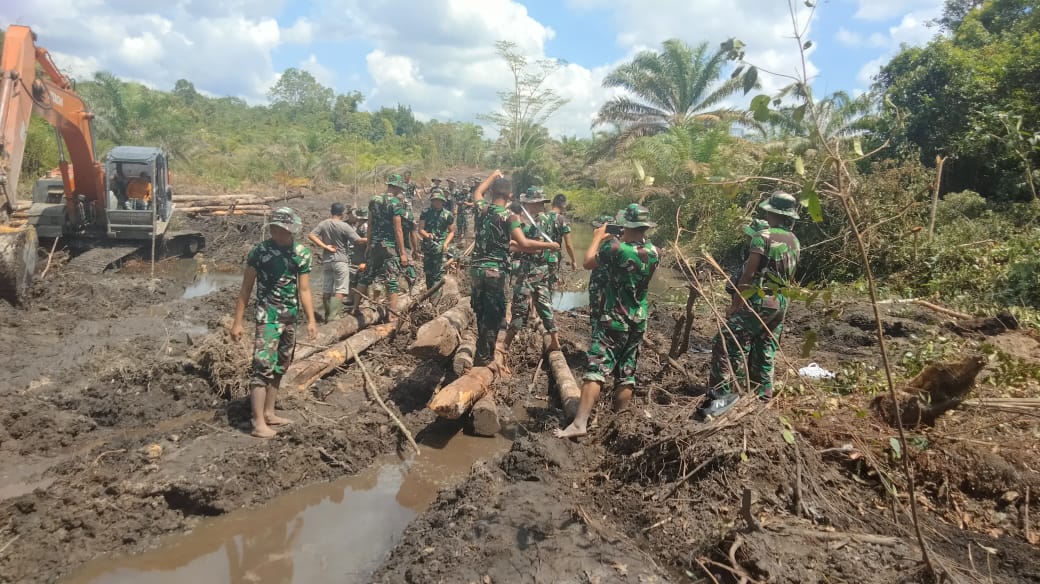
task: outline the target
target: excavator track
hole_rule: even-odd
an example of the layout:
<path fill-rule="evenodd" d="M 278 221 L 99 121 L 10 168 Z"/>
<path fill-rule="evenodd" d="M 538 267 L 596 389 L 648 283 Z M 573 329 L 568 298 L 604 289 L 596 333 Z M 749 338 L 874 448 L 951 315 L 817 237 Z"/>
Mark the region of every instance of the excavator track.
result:
<path fill-rule="evenodd" d="M 118 261 L 140 250 L 140 246 L 136 245 L 129 246 L 116 246 L 94 247 L 76 256 L 69 262 L 69 266 L 79 271 L 96 274 L 102 273 Z"/>

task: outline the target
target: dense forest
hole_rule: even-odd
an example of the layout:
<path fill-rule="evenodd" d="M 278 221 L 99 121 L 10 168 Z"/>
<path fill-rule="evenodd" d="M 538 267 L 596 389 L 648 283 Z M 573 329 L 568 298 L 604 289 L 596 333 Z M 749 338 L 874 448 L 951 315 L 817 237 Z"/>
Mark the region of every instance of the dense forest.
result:
<path fill-rule="evenodd" d="M 448 167 L 503 168 L 513 173 L 519 189 L 535 183 L 570 194 L 576 216 L 587 218 L 638 199 L 651 208 L 661 225 L 654 239 L 686 250 L 707 252 L 724 263 L 739 255 L 747 213 L 763 194 L 781 187 L 800 196 L 806 210 L 797 231 L 806 250 L 800 277 L 808 290 L 833 281 L 859 285 L 864 274 L 853 234 L 861 232 L 875 274 L 890 292 L 908 296 L 941 295 L 944 302 L 969 307 L 1009 305 L 1023 311 L 1040 308 L 1040 203 L 1036 203 L 1040 170 L 1040 15 L 1038 0 L 948 0 L 934 39 L 925 46 L 906 48 L 882 68 L 870 93 L 814 96 L 810 78 L 791 77 L 777 95 L 758 95 L 761 77 L 771 74 L 744 60 L 744 43 L 734 38 L 720 47 L 669 40 L 612 71 L 603 82 L 626 92 L 602 106 L 591 137 L 552 137 L 544 125 L 563 103 L 550 86 L 555 61 L 530 61 L 505 42 L 498 51 L 516 74 L 516 87 L 503 88 L 501 110 L 480 117 L 500 132 L 492 141 L 477 124 L 418 120 L 407 105 L 363 112 L 364 96 L 357 92 L 338 95 L 304 70 L 287 69 L 269 92 L 269 104 L 253 106 L 238 98 L 201 95 L 189 80 L 178 80 L 170 91 L 151 89 L 102 72 L 76 86 L 95 112 L 100 151 L 116 144 L 160 144 L 171 152 L 178 175 L 234 189 L 257 183 L 371 185 L 391 169 L 413 168 L 419 176 Z M 34 177 L 57 165 L 51 129 L 37 120 L 31 128 L 24 176 Z M 806 51 L 813 40 L 798 35 L 792 51 Z M 724 106 L 751 101 L 747 111 Z"/>

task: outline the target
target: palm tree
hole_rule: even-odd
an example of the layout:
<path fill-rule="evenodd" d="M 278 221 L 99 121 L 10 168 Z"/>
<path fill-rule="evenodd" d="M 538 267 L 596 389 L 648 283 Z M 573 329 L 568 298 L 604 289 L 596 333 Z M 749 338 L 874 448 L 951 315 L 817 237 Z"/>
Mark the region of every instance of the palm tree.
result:
<path fill-rule="evenodd" d="M 718 121 L 743 119 L 746 115 L 733 109 L 718 107 L 725 99 L 744 87 L 744 79 L 739 76 L 720 82 L 720 74 L 728 58 L 722 51 L 709 52 L 707 42 L 693 48 L 676 38 L 664 42 L 662 52 L 645 51 L 637 55 L 631 62 L 621 65 L 605 77 L 602 85 L 607 88 L 621 88 L 632 94 L 614 97 L 602 106 L 593 126 L 614 123 L 620 127 L 614 146 L 624 146 L 634 138 L 662 133 L 671 128 L 685 126 L 692 122 L 712 123 Z"/>

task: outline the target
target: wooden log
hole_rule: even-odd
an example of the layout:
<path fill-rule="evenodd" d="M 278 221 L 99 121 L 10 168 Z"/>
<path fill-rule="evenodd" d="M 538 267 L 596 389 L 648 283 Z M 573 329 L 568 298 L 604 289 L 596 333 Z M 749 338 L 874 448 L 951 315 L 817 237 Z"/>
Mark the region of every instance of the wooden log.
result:
<path fill-rule="evenodd" d="M 215 206 L 193 206 L 180 208 L 181 211 L 187 213 L 201 213 L 213 211 L 231 210 L 248 211 L 267 211 L 271 210 L 271 206 L 266 204 L 251 204 L 249 205 L 237 205 Z"/>
<path fill-rule="evenodd" d="M 351 354 L 360 354 L 379 341 L 388 337 L 397 329 L 397 323 L 385 323 L 363 330 L 305 359 L 297 361 L 290 365 L 282 380 L 282 387 L 302 392 L 315 382 L 351 360 Z M 411 295 L 402 295 L 399 300 L 399 310 L 402 314 L 409 309 L 415 297 Z"/>
<path fill-rule="evenodd" d="M 439 416 L 450 419 L 458 419 L 464 414 L 481 398 L 488 392 L 495 378 L 494 371 L 486 367 L 473 367 L 470 371 L 453 382 L 434 395 L 428 405 L 431 410 Z"/>
<path fill-rule="evenodd" d="M 409 349 L 411 353 L 420 358 L 446 358 L 451 356 L 460 344 L 461 334 L 473 319 L 474 314 L 469 302 L 469 297 L 461 298 L 458 305 L 420 327 L 416 334 L 416 339 Z"/>
<path fill-rule="evenodd" d="M 576 415 L 581 395 L 581 389 L 575 379 L 562 351 L 550 351 L 548 355 L 548 360 L 560 398 L 563 408 L 568 418 L 572 418 Z"/>
<path fill-rule="evenodd" d="M 383 308 L 363 307 L 357 315 L 348 314 L 337 320 L 319 326 L 317 338 L 313 341 L 309 341 L 305 344 L 298 343 L 294 357 L 298 361 L 309 358 L 309 357 L 358 332 L 375 324 L 385 322 L 388 314 Z"/>
<path fill-rule="evenodd" d="M 497 435 L 501 428 L 501 424 L 497 410 L 493 391 L 489 391 L 474 404 L 471 410 L 473 433 L 479 436 L 490 437 Z"/>
<path fill-rule="evenodd" d="M 222 216 L 266 216 L 271 213 L 268 211 L 241 211 L 235 210 L 233 211 L 222 210 L 218 211 L 211 211 L 199 213 L 193 213 L 197 215 Z"/>
<path fill-rule="evenodd" d="M 462 333 L 462 338 L 460 343 L 455 352 L 453 360 L 453 370 L 457 377 L 464 374 L 472 368 L 475 354 L 476 333 L 470 330 L 467 330 Z"/>

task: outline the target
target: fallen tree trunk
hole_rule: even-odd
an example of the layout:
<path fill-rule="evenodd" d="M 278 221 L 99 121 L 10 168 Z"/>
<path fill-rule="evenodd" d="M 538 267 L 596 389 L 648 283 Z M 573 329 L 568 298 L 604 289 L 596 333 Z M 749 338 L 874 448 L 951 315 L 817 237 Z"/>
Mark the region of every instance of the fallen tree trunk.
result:
<path fill-rule="evenodd" d="M 446 358 L 451 356 L 459 346 L 461 339 L 461 335 L 473 318 L 474 314 L 469 304 L 469 297 L 460 300 L 458 305 L 423 325 L 417 332 L 415 341 L 408 350 L 414 355 L 420 358 Z"/>
<path fill-rule="evenodd" d="M 974 385 L 975 379 L 985 366 L 986 360 L 979 356 L 971 356 L 958 363 L 935 363 L 930 365 L 914 378 L 901 393 L 898 410 L 890 397 L 886 395 L 880 396 L 874 400 L 874 406 L 882 417 L 892 426 L 897 426 L 900 421 L 905 428 L 915 428 L 923 424 L 930 425 L 942 414 L 960 405 L 965 399 Z"/>
<path fill-rule="evenodd" d="M 224 210 L 255 211 L 267 211 L 271 209 L 271 206 L 267 204 L 249 204 L 247 205 L 223 205 L 201 206 L 193 206 L 180 208 L 181 211 L 187 213 L 197 213 L 212 212 Z"/>
<path fill-rule="evenodd" d="M 315 382 L 351 360 L 351 354 L 360 354 L 379 341 L 386 338 L 396 330 L 397 323 L 385 323 L 363 330 L 305 359 L 295 362 L 290 366 L 282 380 L 282 387 L 302 392 Z M 399 300 L 399 312 L 403 314 L 409 309 L 415 296 L 409 295 L 402 295 Z"/>
<path fill-rule="evenodd" d="M 317 337 L 314 341 L 307 344 L 298 343 L 294 358 L 298 361 L 305 359 L 319 352 L 329 348 L 334 344 L 368 327 L 385 321 L 388 313 L 381 307 L 363 307 L 357 315 L 348 314 L 337 320 L 319 326 Z"/>
<path fill-rule="evenodd" d="M 221 216 L 266 216 L 270 214 L 271 210 L 263 211 L 244 211 L 234 210 L 230 211 L 226 210 L 220 210 L 216 211 L 212 211 L 193 213 L 192 214 L 200 215 Z"/>
<path fill-rule="evenodd" d="M 472 330 L 467 330 L 462 333 L 462 337 L 460 343 L 455 352 L 453 360 L 453 370 L 456 376 L 461 376 L 471 369 L 473 366 L 475 352 L 476 334 Z"/>
<path fill-rule="evenodd" d="M 439 416 L 450 419 L 458 419 L 488 392 L 495 378 L 494 372 L 486 367 L 475 367 L 434 395 L 428 405 L 431 410 Z"/>
<path fill-rule="evenodd" d="M 186 203 L 191 203 L 197 205 L 220 205 L 258 203 L 275 203 L 304 197 L 303 194 L 296 193 L 283 196 L 266 196 L 247 194 L 203 195 L 189 195 L 179 194 L 175 196 L 175 202 Z"/>
<path fill-rule="evenodd" d="M 543 336 L 543 350 L 559 394 L 561 404 L 567 416 L 571 418 L 577 413 L 578 404 L 580 400 L 581 390 L 562 351 L 549 351 L 551 340 L 550 335 L 539 320 L 537 326 L 539 331 Z"/>
<path fill-rule="evenodd" d="M 474 404 L 471 410 L 472 420 L 472 426 L 474 434 L 485 437 L 493 437 L 501 430 L 501 423 L 498 414 L 493 391 L 487 391 L 487 393 Z"/>

